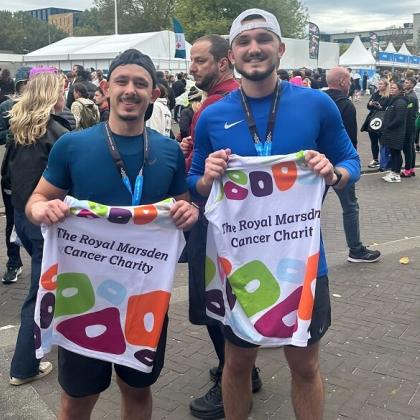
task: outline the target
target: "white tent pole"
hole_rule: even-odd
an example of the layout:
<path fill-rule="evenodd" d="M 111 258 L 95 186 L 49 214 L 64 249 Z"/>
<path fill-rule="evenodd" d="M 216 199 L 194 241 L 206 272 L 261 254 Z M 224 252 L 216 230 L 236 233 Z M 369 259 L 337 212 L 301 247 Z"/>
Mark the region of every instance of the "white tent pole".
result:
<path fill-rule="evenodd" d="M 118 34 L 118 13 L 117 0 L 114 0 L 114 12 L 115 28 L 115 34 Z"/>

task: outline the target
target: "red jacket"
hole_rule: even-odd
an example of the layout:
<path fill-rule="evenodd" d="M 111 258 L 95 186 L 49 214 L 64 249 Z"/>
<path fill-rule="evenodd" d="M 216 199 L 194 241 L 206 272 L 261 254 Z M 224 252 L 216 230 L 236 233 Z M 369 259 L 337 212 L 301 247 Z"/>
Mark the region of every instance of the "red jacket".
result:
<path fill-rule="evenodd" d="M 203 102 L 201 107 L 198 112 L 195 113 L 193 117 L 190 129 L 193 145 L 194 147 L 195 135 L 195 128 L 199 118 L 204 109 L 216 102 L 225 96 L 230 92 L 235 90 L 239 88 L 239 84 L 233 77 L 220 83 L 214 86 L 208 93 L 207 99 Z M 185 159 L 186 172 L 188 172 L 191 166 L 193 155 L 193 149 Z"/>

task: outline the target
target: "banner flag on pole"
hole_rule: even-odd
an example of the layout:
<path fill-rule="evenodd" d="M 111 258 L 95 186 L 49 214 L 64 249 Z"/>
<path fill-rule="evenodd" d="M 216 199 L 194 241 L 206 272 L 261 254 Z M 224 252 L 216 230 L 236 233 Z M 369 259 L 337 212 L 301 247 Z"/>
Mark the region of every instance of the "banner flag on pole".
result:
<path fill-rule="evenodd" d="M 186 59 L 186 55 L 185 36 L 184 31 L 180 23 L 177 19 L 173 18 L 172 17 L 173 23 L 173 27 L 175 35 L 175 58 L 179 58 Z"/>
<path fill-rule="evenodd" d="M 377 59 L 378 61 L 379 49 L 379 44 L 378 37 L 377 33 L 373 32 L 370 32 L 369 35 L 369 39 L 371 48 L 371 52 L 376 61 Z"/>
<path fill-rule="evenodd" d="M 318 59 L 319 51 L 319 47 L 320 33 L 319 28 L 315 23 L 311 22 L 309 22 L 309 55 L 310 59 Z"/>

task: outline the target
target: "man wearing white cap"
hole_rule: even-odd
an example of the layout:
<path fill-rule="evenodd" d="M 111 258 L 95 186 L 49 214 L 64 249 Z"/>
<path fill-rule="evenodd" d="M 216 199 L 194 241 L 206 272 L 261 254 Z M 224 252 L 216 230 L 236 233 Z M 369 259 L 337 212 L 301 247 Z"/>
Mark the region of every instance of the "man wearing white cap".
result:
<path fill-rule="evenodd" d="M 305 159 L 309 168 L 324 179 L 326 185 L 341 188 L 356 181 L 360 174 L 360 161 L 343 126 L 339 113 L 333 101 L 326 95 L 318 91 L 294 86 L 278 79 L 276 72 L 285 50 L 278 21 L 271 13 L 258 9 L 251 9 L 243 12 L 234 20 L 230 32 L 230 58 L 236 69 L 242 76 L 242 86 L 203 112 L 196 129 L 196 146 L 188 181 L 191 193 L 207 197 L 210 192 L 213 182 L 224 174 L 231 153 L 243 156 L 259 156 L 284 155 L 306 149 Z M 323 412 L 323 384 L 319 369 L 319 341 L 330 325 L 330 305 L 326 262 L 324 249 L 321 240 L 314 306 L 309 329 L 310 337 L 305 347 L 284 346 L 284 352 L 292 373 L 292 400 L 297 419 L 321 419 Z M 228 420 L 242 420 L 247 418 L 251 402 L 251 371 L 259 349 L 255 343 L 243 341 L 230 327 L 224 326 L 226 342 L 222 387 L 225 415 Z"/>

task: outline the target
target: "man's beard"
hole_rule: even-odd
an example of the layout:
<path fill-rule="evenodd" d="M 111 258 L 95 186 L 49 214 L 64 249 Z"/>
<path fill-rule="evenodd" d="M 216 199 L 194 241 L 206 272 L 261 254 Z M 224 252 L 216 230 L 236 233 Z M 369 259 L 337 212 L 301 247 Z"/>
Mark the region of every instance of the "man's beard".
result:
<path fill-rule="evenodd" d="M 265 79 L 271 75 L 277 68 L 278 67 L 277 63 L 273 63 L 264 71 L 257 70 L 249 72 L 237 67 L 235 67 L 236 71 L 240 74 L 246 79 L 253 81 L 260 81 Z"/>
<path fill-rule="evenodd" d="M 201 81 L 195 83 L 196 87 L 204 91 L 205 92 L 209 92 L 209 91 L 213 86 L 215 82 L 218 78 L 218 74 L 215 73 L 211 73 L 203 77 Z"/>
<path fill-rule="evenodd" d="M 140 119 L 139 115 L 119 115 L 119 118 L 124 121 L 133 121 L 138 120 Z"/>

